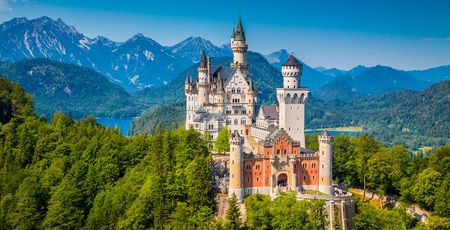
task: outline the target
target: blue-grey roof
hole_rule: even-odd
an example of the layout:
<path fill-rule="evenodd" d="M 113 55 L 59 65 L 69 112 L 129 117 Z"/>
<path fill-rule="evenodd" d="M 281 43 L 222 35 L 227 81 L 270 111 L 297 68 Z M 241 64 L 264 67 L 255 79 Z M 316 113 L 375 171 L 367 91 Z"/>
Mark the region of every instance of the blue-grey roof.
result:
<path fill-rule="evenodd" d="M 276 105 L 262 105 L 261 108 L 263 115 L 265 119 L 273 120 L 277 120 L 279 119 L 279 115 L 278 110 Z"/>

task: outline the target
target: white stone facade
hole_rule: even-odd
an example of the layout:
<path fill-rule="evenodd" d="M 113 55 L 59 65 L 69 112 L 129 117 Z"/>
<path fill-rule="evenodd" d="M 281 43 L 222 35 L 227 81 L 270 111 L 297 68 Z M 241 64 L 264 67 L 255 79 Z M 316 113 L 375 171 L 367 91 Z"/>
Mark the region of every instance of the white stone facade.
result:
<path fill-rule="evenodd" d="M 198 76 L 196 82 L 187 77 L 185 84 L 186 108 L 186 116 L 185 125 L 186 129 L 192 127 L 197 130 L 204 133 L 208 133 L 213 141 L 216 139 L 218 134 L 223 127 L 227 126 L 231 132 L 238 131 L 241 135 L 248 134 L 245 127 L 250 127 L 253 121 L 256 94 L 252 82 L 248 73 L 248 66 L 246 58 L 247 46 L 241 21 L 239 19 L 237 30 L 233 32 L 231 43 L 234 57 L 230 67 L 216 66 L 212 68 L 210 60 L 203 51 L 198 71 Z"/>

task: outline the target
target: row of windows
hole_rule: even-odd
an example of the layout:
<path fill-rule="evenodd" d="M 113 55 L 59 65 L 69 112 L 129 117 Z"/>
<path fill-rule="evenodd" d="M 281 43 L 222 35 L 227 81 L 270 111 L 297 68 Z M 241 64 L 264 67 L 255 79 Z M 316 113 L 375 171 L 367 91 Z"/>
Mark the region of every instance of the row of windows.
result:
<path fill-rule="evenodd" d="M 245 125 L 246 124 L 246 120 L 247 119 L 243 118 L 241 120 L 241 125 Z M 234 119 L 234 123 L 232 124 L 236 125 L 239 125 L 239 121 L 238 119 Z M 232 123 L 231 124 L 231 119 L 227 119 L 226 121 L 226 125 L 231 125 Z"/>
<path fill-rule="evenodd" d="M 245 115 L 246 114 L 246 110 L 245 109 L 243 110 L 233 110 L 234 112 L 234 114 L 244 114 Z M 228 110 L 227 109 L 226 114 L 232 114 L 232 110 Z"/>
<path fill-rule="evenodd" d="M 239 88 L 232 88 L 231 92 L 232 90 L 232 93 L 240 93 L 241 91 L 241 89 Z"/>
<path fill-rule="evenodd" d="M 255 166 L 256 170 L 261 170 L 261 165 L 260 164 L 256 164 Z M 246 164 L 245 168 L 248 170 L 250 170 L 252 166 L 250 165 L 252 164 Z M 266 167 L 267 170 L 271 168 L 270 167 L 268 164 Z"/>

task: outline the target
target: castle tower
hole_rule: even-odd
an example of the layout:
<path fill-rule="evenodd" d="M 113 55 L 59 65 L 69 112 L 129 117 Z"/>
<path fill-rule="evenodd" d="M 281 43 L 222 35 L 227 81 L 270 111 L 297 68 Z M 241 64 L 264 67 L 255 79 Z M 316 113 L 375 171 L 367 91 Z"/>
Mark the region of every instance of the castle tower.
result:
<path fill-rule="evenodd" d="M 292 55 L 290 55 L 287 61 L 282 66 L 283 84 L 283 88 L 277 88 L 277 97 L 279 104 L 279 127 L 285 130 L 294 141 L 299 141 L 301 147 L 305 148 L 304 122 L 305 118 L 305 105 L 308 95 L 309 89 L 300 87 L 300 79 L 302 72 L 302 64 Z"/>
<path fill-rule="evenodd" d="M 332 184 L 332 171 L 333 151 L 333 147 L 332 143 L 333 137 L 329 135 L 329 133 L 325 130 L 322 134 L 318 136 L 319 144 L 319 165 L 320 163 L 319 172 L 319 191 L 326 194 L 333 195 Z"/>
<path fill-rule="evenodd" d="M 200 64 L 198 68 L 198 80 L 197 78 L 198 84 L 197 83 L 198 89 L 198 104 L 199 106 L 203 106 L 209 103 L 209 80 L 208 71 L 209 67 L 208 66 L 208 62 L 204 50 L 202 50 Z"/>
<path fill-rule="evenodd" d="M 236 67 L 240 67 L 247 68 L 246 56 L 247 56 L 248 45 L 246 43 L 245 33 L 242 24 L 241 17 L 239 17 L 237 26 L 236 30 L 233 30 L 233 31 L 231 39 L 231 47 L 233 54 L 233 61 L 232 66 Z"/>
<path fill-rule="evenodd" d="M 302 72 L 303 67 L 293 55 L 289 55 L 289 57 L 287 61 L 282 65 L 283 87 L 288 89 L 291 88 L 297 88 L 300 84 L 300 79 Z"/>
<path fill-rule="evenodd" d="M 229 196 L 231 197 L 233 192 L 240 201 L 244 198 L 243 179 L 242 173 L 243 165 L 243 147 L 244 139 L 240 136 L 238 131 L 234 131 L 230 136 L 230 169 Z"/>

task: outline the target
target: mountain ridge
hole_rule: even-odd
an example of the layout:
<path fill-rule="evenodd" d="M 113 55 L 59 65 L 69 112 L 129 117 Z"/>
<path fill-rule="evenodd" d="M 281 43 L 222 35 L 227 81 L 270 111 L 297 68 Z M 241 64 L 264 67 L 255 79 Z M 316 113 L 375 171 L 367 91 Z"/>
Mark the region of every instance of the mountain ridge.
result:
<path fill-rule="evenodd" d="M 140 113 L 142 106 L 135 103 L 133 98 L 121 87 L 112 83 L 99 73 L 91 69 L 61 62 L 45 59 L 26 59 L 15 63 L 5 62 L 0 62 L 0 76 L 4 76 L 9 80 L 19 83 L 25 90 L 33 96 L 37 113 L 46 115 L 49 118 L 56 112 L 60 111 L 71 115 L 76 118 L 81 118 L 88 115 L 93 115 L 101 117 L 114 117 L 118 118 L 135 116 Z"/>

